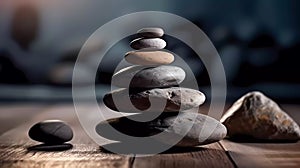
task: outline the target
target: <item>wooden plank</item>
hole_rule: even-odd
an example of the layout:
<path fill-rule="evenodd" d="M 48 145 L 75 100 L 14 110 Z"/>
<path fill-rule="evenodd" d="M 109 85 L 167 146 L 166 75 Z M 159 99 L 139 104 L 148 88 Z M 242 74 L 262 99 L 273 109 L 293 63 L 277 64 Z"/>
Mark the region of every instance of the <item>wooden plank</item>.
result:
<path fill-rule="evenodd" d="M 240 143 L 234 142 L 227 140 L 223 140 L 220 144 L 228 153 L 232 159 L 238 167 L 300 167 L 300 142 L 294 143 Z M 283 107 L 298 124 L 300 120 L 299 106 L 284 105 Z"/>
<path fill-rule="evenodd" d="M 212 144 L 200 147 L 187 149 L 183 151 L 177 150 L 169 151 L 158 155 L 146 157 L 137 157 L 133 160 L 132 156 L 128 156 L 106 153 L 101 150 L 97 144 L 93 142 L 83 130 L 79 123 L 76 115 L 74 111 L 73 105 L 57 105 L 49 107 L 28 106 L 24 108 L 23 106 L 16 107 L 0 106 L 0 120 L 5 122 L 1 123 L 1 127 L 12 122 L 8 120 L 18 120 L 18 123 L 24 123 L 14 129 L 15 125 L 11 125 L 4 130 L 0 138 L 0 167 L 146 167 L 236 167 L 234 166 L 243 167 L 300 167 L 300 143 L 237 143 L 226 140 L 220 142 L 221 146 L 217 143 Z M 65 151 L 47 152 L 39 151 L 31 151 L 26 148 L 39 144 L 28 138 L 27 133 L 29 128 L 35 123 L 45 119 L 60 119 L 69 123 L 72 127 L 75 133 L 74 138 L 71 142 L 74 146 L 72 149 Z M 96 123 L 98 119 L 91 111 L 95 110 L 83 106 L 82 108 L 86 109 L 86 114 L 91 119 L 91 123 Z M 300 106 L 283 106 L 288 111 L 298 112 Z M 299 124 L 298 113 L 291 113 L 291 115 Z M 228 155 L 230 155 L 232 160 L 236 163 L 232 163 Z M 27 118 L 25 122 L 21 119 Z M 7 131 L 8 128 L 14 128 L 12 129 Z"/>
<path fill-rule="evenodd" d="M 103 153 L 99 150 L 98 146 L 85 145 L 75 144 L 73 149 L 61 152 L 57 152 L 51 151 L 52 152 L 32 151 L 28 151 L 27 148 L 32 144 L 22 144 L 20 145 L 1 146 L 1 150 L 0 163 L 1 167 L 63 167 L 130 167 L 130 159 L 126 157 L 118 155 L 112 154 Z"/>
<path fill-rule="evenodd" d="M 243 143 L 237 143 L 225 140 L 220 143 L 224 148 L 228 152 L 232 159 L 238 167 L 281 167 L 285 166 L 294 167 L 300 167 L 300 143 Z"/>
<path fill-rule="evenodd" d="M 133 167 L 147 167 L 152 168 L 163 167 L 174 168 L 178 167 L 197 168 L 203 167 L 230 168 L 235 167 L 225 152 L 217 142 L 212 144 L 193 148 L 194 149 L 189 149 L 185 151 L 174 151 L 147 157 L 136 157 L 133 164 Z"/>
<path fill-rule="evenodd" d="M 42 109 L 45 111 L 35 116 L 29 121 L 16 128 L 10 130 L 4 133 L 0 137 L 0 163 L 1 167 L 130 167 L 132 158 L 130 156 L 126 156 L 108 153 L 105 153 L 99 149 L 99 145 L 93 142 L 86 134 L 81 127 L 74 111 L 73 105 L 57 105 L 50 108 Z M 70 142 L 74 145 L 72 149 L 64 151 L 53 151 L 49 152 L 43 151 L 34 151 L 28 150 L 28 147 L 39 144 L 29 139 L 27 135 L 28 129 L 35 123 L 45 119 L 60 119 L 69 123 L 73 129 L 75 134 L 74 139 Z"/>

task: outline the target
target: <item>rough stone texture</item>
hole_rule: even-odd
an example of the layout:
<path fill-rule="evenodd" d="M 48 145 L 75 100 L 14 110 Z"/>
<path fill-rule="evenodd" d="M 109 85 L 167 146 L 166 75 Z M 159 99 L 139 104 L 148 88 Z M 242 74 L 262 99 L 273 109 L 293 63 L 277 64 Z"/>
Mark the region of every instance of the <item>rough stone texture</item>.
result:
<path fill-rule="evenodd" d="M 140 37 L 150 38 L 154 38 L 163 36 L 164 32 L 163 29 L 155 27 L 149 27 L 147 28 L 143 28 L 137 31 L 137 35 Z"/>
<path fill-rule="evenodd" d="M 161 103 L 165 104 L 163 111 L 168 112 L 180 111 L 190 109 L 199 106 L 205 102 L 205 96 L 202 92 L 195 90 L 187 88 L 172 87 L 170 88 L 157 88 L 149 90 L 141 91 L 136 91 L 138 92 L 132 91 L 129 95 L 130 99 L 135 109 L 132 108 L 123 100 L 128 99 L 128 89 L 119 89 L 111 92 L 105 95 L 103 99 L 104 104 L 109 108 L 116 111 L 127 112 L 159 112 L 162 110 L 160 105 Z M 118 106 L 117 108 L 113 100 L 113 97 L 116 97 L 118 102 Z M 150 100 L 155 103 L 151 104 L 149 98 Z M 147 109 L 151 106 L 151 110 Z"/>
<path fill-rule="evenodd" d="M 233 105 L 225 114 L 221 119 L 221 121 L 227 128 L 229 137 L 245 136 L 249 136 L 257 139 L 266 140 L 298 140 L 300 136 L 300 131 L 299 127 L 295 121 L 287 114 L 273 101 L 260 92 L 250 92 L 242 97 L 237 101 Z"/>
<path fill-rule="evenodd" d="M 61 144 L 65 142 L 70 141 L 73 137 L 73 132 L 71 128 L 67 124 L 62 121 L 58 120 L 46 120 L 41 122 L 40 122 L 31 127 L 28 133 L 29 137 L 34 140 L 45 143 L 46 144 Z"/>
<path fill-rule="evenodd" d="M 166 47 L 166 43 L 163 39 L 157 38 L 140 38 L 133 40 L 130 44 L 130 45 L 132 48 L 137 50 L 142 49 L 150 48 L 155 49 L 162 49 Z"/>
<path fill-rule="evenodd" d="M 188 147 L 208 144 L 211 143 L 216 142 L 222 139 L 226 136 L 226 127 L 218 121 L 208 116 L 202 114 L 194 113 L 187 113 L 185 112 L 177 113 L 171 112 L 173 113 L 163 113 L 157 118 L 151 121 L 145 122 L 137 122 L 124 117 L 119 118 L 111 119 L 106 122 L 100 122 L 96 127 L 96 132 L 100 135 L 106 138 L 113 140 L 121 141 L 126 141 L 126 139 L 123 139 L 110 129 L 115 129 L 121 133 L 131 136 L 138 137 L 146 137 L 155 135 L 164 132 L 164 135 L 153 137 L 154 140 L 167 144 L 172 144 L 172 140 L 179 138 L 179 142 L 175 143 L 177 146 Z M 107 126 L 109 122 L 112 127 Z"/>
<path fill-rule="evenodd" d="M 125 59 L 126 61 L 132 64 L 141 65 L 163 65 L 169 64 L 173 62 L 174 61 L 174 57 L 173 54 L 170 53 L 165 51 L 153 50 L 139 50 L 137 51 L 131 51 L 127 53 L 126 52 Z"/>
<path fill-rule="evenodd" d="M 112 85 L 123 88 L 129 88 L 130 83 L 130 87 L 139 88 L 147 88 L 166 87 L 178 85 L 184 80 L 185 76 L 185 71 L 179 67 L 173 66 L 161 66 L 155 67 L 135 66 L 130 66 L 119 71 L 113 75 L 112 80 Z"/>

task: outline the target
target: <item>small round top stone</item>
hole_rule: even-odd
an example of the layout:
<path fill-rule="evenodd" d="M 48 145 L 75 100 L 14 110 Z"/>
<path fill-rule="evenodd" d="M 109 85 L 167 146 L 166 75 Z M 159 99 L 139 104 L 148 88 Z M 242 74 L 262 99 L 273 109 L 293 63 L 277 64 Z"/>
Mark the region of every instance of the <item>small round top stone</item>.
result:
<path fill-rule="evenodd" d="M 164 34 L 164 30 L 162 28 L 156 27 L 149 27 L 147 28 L 143 28 L 137 31 L 138 36 L 146 38 L 155 38 L 162 37 Z"/>

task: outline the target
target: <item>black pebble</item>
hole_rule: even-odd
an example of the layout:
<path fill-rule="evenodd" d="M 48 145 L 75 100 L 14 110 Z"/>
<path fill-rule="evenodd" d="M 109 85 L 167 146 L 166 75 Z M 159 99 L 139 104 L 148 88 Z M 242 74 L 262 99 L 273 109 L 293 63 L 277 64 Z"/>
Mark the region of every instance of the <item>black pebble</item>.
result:
<path fill-rule="evenodd" d="M 62 121 L 56 120 L 46 120 L 41 122 L 40 122 L 31 127 L 28 134 L 30 138 L 37 141 L 42 142 L 46 144 L 62 144 L 65 142 L 70 141 L 73 137 L 73 132 L 71 128 L 67 124 Z"/>

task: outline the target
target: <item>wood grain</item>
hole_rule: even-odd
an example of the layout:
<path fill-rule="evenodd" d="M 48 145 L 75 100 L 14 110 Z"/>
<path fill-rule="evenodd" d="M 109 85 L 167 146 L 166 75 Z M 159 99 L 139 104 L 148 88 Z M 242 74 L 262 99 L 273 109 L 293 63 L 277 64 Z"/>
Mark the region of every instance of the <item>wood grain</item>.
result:
<path fill-rule="evenodd" d="M 121 156 L 113 154 L 102 153 L 97 146 L 93 145 L 85 145 L 75 144 L 73 149 L 65 151 L 59 152 L 50 151 L 52 152 L 33 151 L 28 151 L 27 148 L 32 145 L 28 143 L 28 144 L 15 145 L 5 146 L 1 146 L 1 153 L 0 157 L 1 159 L 0 163 L 1 167 L 130 167 L 130 161 L 129 157 Z"/>
<path fill-rule="evenodd" d="M 222 149 L 218 143 L 214 143 L 206 146 L 198 147 L 184 151 L 174 151 L 148 157 L 136 157 L 132 166 L 136 168 L 143 167 L 155 168 L 159 167 L 178 168 L 182 167 L 193 168 L 207 167 L 214 168 L 230 168 L 234 167 L 233 163 L 230 160 L 223 149 Z"/>
<path fill-rule="evenodd" d="M 222 140 L 221 144 L 228 153 L 238 167 L 300 167 L 300 143 L 243 143 L 239 143 L 233 142 L 226 140 Z"/>

